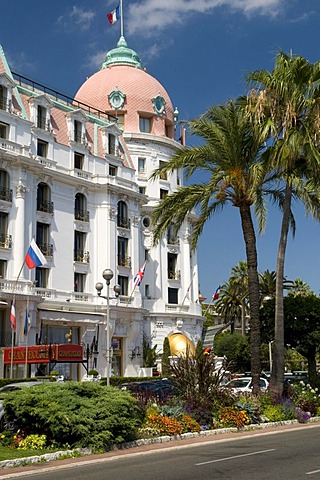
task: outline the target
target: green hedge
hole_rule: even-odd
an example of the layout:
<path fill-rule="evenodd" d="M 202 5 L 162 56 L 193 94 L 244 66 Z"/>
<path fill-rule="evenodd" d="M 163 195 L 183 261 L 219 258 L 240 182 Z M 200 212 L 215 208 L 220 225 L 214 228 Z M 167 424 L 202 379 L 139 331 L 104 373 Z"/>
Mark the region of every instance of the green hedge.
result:
<path fill-rule="evenodd" d="M 136 400 L 125 391 L 112 387 L 106 387 L 98 383 L 84 382 L 68 382 L 61 384 L 46 382 L 39 385 L 6 394 L 4 401 L 7 422 L 15 422 L 16 429 L 21 429 L 25 435 L 36 434 L 45 434 L 50 444 L 60 447 L 91 447 L 97 449 L 107 449 L 110 445 L 130 441 L 136 438 L 136 432 L 142 421 L 142 413 L 138 408 Z"/>

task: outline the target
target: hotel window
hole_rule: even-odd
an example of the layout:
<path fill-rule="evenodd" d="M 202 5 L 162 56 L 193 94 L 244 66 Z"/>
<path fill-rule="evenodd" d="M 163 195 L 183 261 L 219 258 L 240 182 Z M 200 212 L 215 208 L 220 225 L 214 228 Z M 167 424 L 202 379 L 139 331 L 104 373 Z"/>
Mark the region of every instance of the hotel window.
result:
<path fill-rule="evenodd" d="M 46 268 L 36 267 L 35 277 L 36 281 L 36 286 L 39 288 L 47 288 L 48 284 L 48 282 L 49 270 Z"/>
<path fill-rule="evenodd" d="M 178 304 L 178 289 L 176 288 L 168 288 L 168 303 L 171 304 Z"/>
<path fill-rule="evenodd" d="M 7 262 L 6 260 L 2 260 L 1 258 L 0 263 L 0 279 L 2 279 L 6 278 Z"/>
<path fill-rule="evenodd" d="M 49 199 L 51 199 L 51 191 L 49 187 L 46 183 L 42 182 L 38 184 L 37 191 L 37 211 L 40 211 L 53 214 L 53 202 Z"/>
<path fill-rule="evenodd" d="M 116 139 L 115 135 L 111 134 L 108 134 L 108 153 L 115 156 L 116 154 Z"/>
<path fill-rule="evenodd" d="M 150 291 L 150 286 L 147 284 L 145 284 L 145 297 L 147 298 L 151 298 Z"/>
<path fill-rule="evenodd" d="M 49 242 L 49 238 L 50 228 L 48 224 L 40 223 L 42 222 L 37 222 L 36 231 L 36 242 L 38 246 L 42 253 L 46 256 L 52 256 L 53 254 L 53 248 L 51 244 Z"/>
<path fill-rule="evenodd" d="M 74 152 L 74 167 L 75 169 L 82 170 L 84 165 L 84 155 L 77 152 Z"/>
<path fill-rule="evenodd" d="M 74 275 L 74 292 L 84 292 L 85 290 L 86 274 L 75 272 Z"/>
<path fill-rule="evenodd" d="M 74 120 L 74 141 L 78 143 L 82 143 L 83 139 L 82 130 L 82 124 L 80 121 L 76 120 Z"/>
<path fill-rule="evenodd" d="M 117 167 L 113 165 L 109 165 L 109 175 L 112 176 L 116 176 L 117 174 Z"/>
<path fill-rule="evenodd" d="M 139 193 L 145 195 L 146 193 L 146 187 L 139 187 Z"/>
<path fill-rule="evenodd" d="M 11 248 L 12 238 L 10 237 L 12 236 L 7 234 L 8 222 L 8 214 L 6 213 L 0 212 L 0 247 L 5 248 Z"/>
<path fill-rule="evenodd" d="M 146 171 L 146 159 L 144 158 L 138 158 L 138 173 L 141 174 L 145 173 Z"/>
<path fill-rule="evenodd" d="M 46 108 L 40 105 L 38 105 L 37 108 L 37 127 L 41 129 L 47 129 L 46 113 Z"/>
<path fill-rule="evenodd" d="M 87 200 L 85 196 L 81 193 L 77 193 L 75 197 L 75 212 L 74 210 L 75 215 L 75 219 L 80 221 L 89 222 L 89 213 L 87 210 Z"/>
<path fill-rule="evenodd" d="M 163 180 L 167 180 L 167 172 L 161 172 L 160 175 L 160 179 Z M 161 161 L 160 160 L 159 165 L 160 168 L 164 166 L 165 164 L 166 166 L 166 162 Z"/>
<path fill-rule="evenodd" d="M 130 220 L 128 217 L 128 209 L 127 204 L 123 201 L 119 201 L 117 207 L 117 226 L 120 227 L 128 229 L 130 228 Z"/>
<path fill-rule="evenodd" d="M 131 266 L 131 260 L 129 256 L 128 255 L 128 239 L 123 237 L 118 236 L 118 266 L 122 266 L 130 268 Z"/>
<path fill-rule="evenodd" d="M 37 156 L 39 156 L 45 158 L 47 157 L 48 149 L 48 143 L 41 140 L 37 140 Z"/>
<path fill-rule="evenodd" d="M 85 250 L 86 238 L 86 233 L 81 232 L 79 231 L 75 231 L 74 234 L 74 261 L 78 262 L 87 263 L 89 262 L 89 253 Z"/>
<path fill-rule="evenodd" d="M 168 275 L 168 279 L 174 279 L 172 280 L 178 279 L 177 276 L 178 276 L 177 267 L 177 258 L 178 258 L 177 254 L 169 253 L 167 255 L 167 261 Z"/>
<path fill-rule="evenodd" d="M 8 90 L 2 85 L 0 85 L 0 108 L 1 110 L 10 111 L 11 102 L 12 101 L 8 99 Z"/>
<path fill-rule="evenodd" d="M 118 278 L 118 284 L 119 284 L 121 289 L 120 291 L 120 295 L 127 296 L 128 296 L 128 277 L 119 275 Z"/>
<path fill-rule="evenodd" d="M 168 190 L 164 189 L 160 189 L 160 199 L 164 199 L 168 194 Z"/>
<path fill-rule="evenodd" d="M 151 118 L 140 116 L 139 117 L 139 128 L 140 132 L 146 133 L 150 133 L 151 131 Z"/>
<path fill-rule="evenodd" d="M 0 199 L 5 201 L 12 202 L 12 190 L 8 187 L 10 187 L 10 177 L 8 173 L 4 170 L 0 170 Z"/>
<path fill-rule="evenodd" d="M 9 125 L 5 123 L 1 122 L 0 123 L 0 138 L 4 139 L 8 139 L 9 135 Z"/>

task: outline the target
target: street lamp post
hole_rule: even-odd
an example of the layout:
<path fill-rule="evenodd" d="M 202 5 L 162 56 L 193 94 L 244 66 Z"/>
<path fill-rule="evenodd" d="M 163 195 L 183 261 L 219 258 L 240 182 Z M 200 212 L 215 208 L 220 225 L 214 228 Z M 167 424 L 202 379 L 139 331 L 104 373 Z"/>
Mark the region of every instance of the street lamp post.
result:
<path fill-rule="evenodd" d="M 102 274 L 102 275 L 106 282 L 107 288 L 107 295 L 102 297 L 101 292 L 103 288 L 103 284 L 100 282 L 96 283 L 95 287 L 97 291 L 98 296 L 102 298 L 106 299 L 107 303 L 106 310 L 106 328 L 105 326 L 106 334 L 106 340 L 107 358 L 106 356 L 107 364 L 107 372 L 106 370 L 107 386 L 111 385 L 110 384 L 110 282 L 114 275 L 112 269 L 105 269 Z M 114 289 L 116 297 L 118 297 L 121 289 L 119 285 L 114 285 Z"/>

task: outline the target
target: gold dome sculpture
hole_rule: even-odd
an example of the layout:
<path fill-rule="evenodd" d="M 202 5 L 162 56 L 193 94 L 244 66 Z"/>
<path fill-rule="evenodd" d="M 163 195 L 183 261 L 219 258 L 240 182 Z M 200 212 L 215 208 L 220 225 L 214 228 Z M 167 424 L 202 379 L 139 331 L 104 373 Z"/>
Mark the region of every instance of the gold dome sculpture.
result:
<path fill-rule="evenodd" d="M 192 355 L 195 351 L 195 347 L 191 340 L 181 333 L 175 333 L 168 337 L 169 338 L 170 350 L 172 356 L 178 356 L 186 354 L 187 348 Z"/>

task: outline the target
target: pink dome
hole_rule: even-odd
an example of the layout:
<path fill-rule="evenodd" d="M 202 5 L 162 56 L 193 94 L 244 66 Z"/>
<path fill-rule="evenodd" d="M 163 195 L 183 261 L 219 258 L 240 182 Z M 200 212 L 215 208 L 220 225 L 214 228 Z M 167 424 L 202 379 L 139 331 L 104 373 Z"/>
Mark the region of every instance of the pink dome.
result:
<path fill-rule="evenodd" d="M 119 48 L 120 39 L 118 43 L 118 48 L 109 52 L 101 70 L 88 78 L 75 95 L 75 100 L 111 114 L 115 116 L 120 115 L 124 115 L 124 131 L 135 132 L 139 132 L 139 117 L 141 116 L 152 119 L 152 129 L 150 133 L 157 135 L 166 135 L 166 127 L 173 125 L 173 108 L 169 95 L 161 84 L 153 77 L 141 68 L 140 61 L 128 59 L 128 51 L 136 53 L 126 47 L 126 42 L 124 47 Z M 115 108 L 111 101 L 109 95 L 116 91 L 120 93 L 122 100 L 121 108 Z M 160 102 L 164 102 L 164 109 L 160 112 L 156 110 L 154 100 L 160 96 Z M 126 53 L 119 59 L 119 52 L 123 51 Z M 122 37 L 122 42 L 126 41 Z"/>

